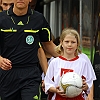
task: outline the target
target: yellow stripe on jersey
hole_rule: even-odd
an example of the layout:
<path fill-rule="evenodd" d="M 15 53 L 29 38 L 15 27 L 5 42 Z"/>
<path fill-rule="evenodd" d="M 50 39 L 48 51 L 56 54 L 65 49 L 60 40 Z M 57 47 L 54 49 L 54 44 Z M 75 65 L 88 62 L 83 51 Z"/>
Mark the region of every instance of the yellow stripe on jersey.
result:
<path fill-rule="evenodd" d="M 39 30 L 24 30 L 24 32 L 35 33 L 39 32 Z"/>
<path fill-rule="evenodd" d="M 39 43 L 39 47 L 42 47 L 40 41 Z"/>
<path fill-rule="evenodd" d="M 42 30 L 44 30 L 48 31 L 48 36 L 50 42 L 50 32 L 48 28 L 42 28 Z"/>
<path fill-rule="evenodd" d="M 1 28 L 1 32 L 17 32 L 17 30 L 13 29 L 4 29 L 6 30 L 2 29 Z"/>

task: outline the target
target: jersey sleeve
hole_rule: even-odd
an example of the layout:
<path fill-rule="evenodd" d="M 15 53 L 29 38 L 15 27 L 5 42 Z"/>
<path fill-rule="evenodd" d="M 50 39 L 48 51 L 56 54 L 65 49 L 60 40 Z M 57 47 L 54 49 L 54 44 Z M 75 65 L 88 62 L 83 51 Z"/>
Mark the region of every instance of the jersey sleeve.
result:
<path fill-rule="evenodd" d="M 55 84 L 54 80 L 53 82 L 54 76 L 54 62 L 51 62 L 49 65 L 46 75 L 44 80 L 45 84 L 45 92 L 47 93 L 50 87 L 56 87 Z"/>
<path fill-rule="evenodd" d="M 96 76 L 91 62 L 87 55 L 83 53 L 79 55 L 83 58 L 84 58 L 84 59 L 87 63 L 91 70 L 92 78 L 94 80 L 96 80 Z"/>
<path fill-rule="evenodd" d="M 42 42 L 46 42 L 51 41 L 51 29 L 49 25 L 44 16 L 43 15 L 41 20 L 42 22 L 41 29 L 39 33 L 41 43 Z"/>
<path fill-rule="evenodd" d="M 88 86 L 87 94 L 88 92 L 89 94 L 90 90 L 91 86 L 92 87 L 94 79 L 95 81 L 96 79 L 95 73 L 93 69 L 87 61 L 86 60 L 85 66 L 83 70 L 83 76 L 87 77 L 86 78 L 86 82 Z"/>

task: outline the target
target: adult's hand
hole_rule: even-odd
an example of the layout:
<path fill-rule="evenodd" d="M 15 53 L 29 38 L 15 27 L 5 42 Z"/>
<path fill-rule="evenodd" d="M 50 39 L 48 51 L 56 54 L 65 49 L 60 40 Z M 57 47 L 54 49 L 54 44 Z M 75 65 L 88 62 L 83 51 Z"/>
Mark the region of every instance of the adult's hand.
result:
<path fill-rule="evenodd" d="M 8 70 L 12 68 L 12 64 L 10 60 L 2 57 L 0 55 L 0 68 L 4 70 Z"/>

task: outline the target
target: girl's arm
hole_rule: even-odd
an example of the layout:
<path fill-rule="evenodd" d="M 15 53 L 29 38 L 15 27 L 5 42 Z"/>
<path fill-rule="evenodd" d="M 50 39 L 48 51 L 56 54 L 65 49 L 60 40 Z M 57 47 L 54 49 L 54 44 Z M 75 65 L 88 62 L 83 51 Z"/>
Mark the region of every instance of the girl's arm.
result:
<path fill-rule="evenodd" d="M 94 86 L 93 84 L 90 90 L 90 94 L 89 92 L 87 99 L 85 100 L 95 100 L 93 99 L 94 95 Z"/>

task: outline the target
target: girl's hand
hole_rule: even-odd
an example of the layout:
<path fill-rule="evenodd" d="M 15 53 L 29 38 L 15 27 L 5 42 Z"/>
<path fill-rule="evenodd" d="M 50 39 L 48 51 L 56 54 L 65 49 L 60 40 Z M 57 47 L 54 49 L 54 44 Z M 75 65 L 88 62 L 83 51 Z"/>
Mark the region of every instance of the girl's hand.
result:
<path fill-rule="evenodd" d="M 60 90 L 59 87 L 56 87 L 56 91 L 58 91 L 56 93 L 63 97 L 67 97 L 63 90 Z"/>
<path fill-rule="evenodd" d="M 88 87 L 88 86 L 85 79 L 83 79 L 83 83 L 82 88 L 83 91 L 87 91 Z"/>
<path fill-rule="evenodd" d="M 43 91 L 45 92 L 45 84 L 43 79 L 41 85 Z"/>

